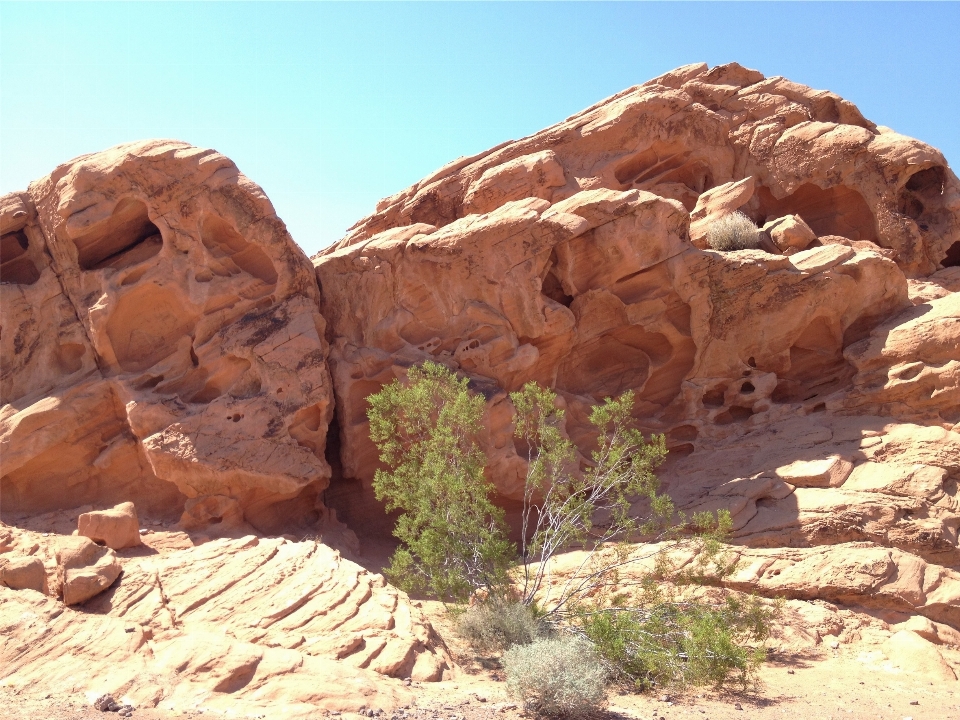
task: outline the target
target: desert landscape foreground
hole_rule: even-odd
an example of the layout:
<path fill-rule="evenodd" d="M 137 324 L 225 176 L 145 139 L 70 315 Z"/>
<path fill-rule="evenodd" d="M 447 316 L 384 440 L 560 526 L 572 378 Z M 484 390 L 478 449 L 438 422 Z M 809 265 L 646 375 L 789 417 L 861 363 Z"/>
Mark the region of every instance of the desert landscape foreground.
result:
<path fill-rule="evenodd" d="M 395 590 L 380 573 L 390 549 L 391 521 L 371 490 L 379 456 L 369 436 L 366 398 L 427 359 L 457 370 L 486 401 L 482 443 L 498 501 L 516 527 L 527 462 L 514 441 L 511 393 L 532 379 L 556 391 L 566 410 L 566 434 L 586 454 L 594 439 L 588 411 L 603 398 L 635 391 L 634 418 L 645 433 L 664 433 L 671 453 L 658 475 L 678 508 L 686 512 L 729 510 L 733 520 L 730 550 L 740 559 L 727 587 L 785 603 L 759 690 L 738 696 L 697 689 L 675 696 L 610 694 L 609 717 L 751 717 L 960 718 L 960 181 L 937 149 L 868 120 L 844 98 L 741 67 L 689 65 L 617 94 L 539 133 L 454 162 L 379 204 L 339 242 L 308 260 L 260 188 L 222 154 L 170 140 L 148 140 L 77 158 L 0 201 L 0 717 L 107 718 L 92 703 L 110 693 L 120 713 L 146 718 L 197 716 L 310 718 L 328 714 L 468 720 L 519 715 L 496 667 L 484 666 L 456 636 L 442 607 Z M 717 252 L 707 243 L 711 224 L 736 210 L 761 227 L 762 248 Z"/>

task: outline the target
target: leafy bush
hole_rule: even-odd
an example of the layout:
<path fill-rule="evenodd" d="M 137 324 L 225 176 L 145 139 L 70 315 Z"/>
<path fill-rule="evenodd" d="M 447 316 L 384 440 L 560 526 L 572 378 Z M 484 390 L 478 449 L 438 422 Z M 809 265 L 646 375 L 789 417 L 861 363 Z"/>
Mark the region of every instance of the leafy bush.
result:
<path fill-rule="evenodd" d="M 502 651 L 517 645 L 526 645 L 535 641 L 542 633 L 535 608 L 521 603 L 497 600 L 489 600 L 469 607 L 460 617 L 458 623 L 458 632 L 477 652 L 486 653 L 494 651 Z"/>
<path fill-rule="evenodd" d="M 508 692 L 523 702 L 527 709 L 543 715 L 575 717 L 587 714 L 601 707 L 606 697 L 607 672 L 590 643 L 581 639 L 569 637 L 541 640 L 531 644 L 515 646 L 504 655 L 503 662 L 506 669 Z"/>
<path fill-rule="evenodd" d="M 500 590 L 507 585 L 507 572 L 516 555 L 515 547 L 507 540 L 502 511 L 491 503 L 492 485 L 484 478 L 485 455 L 476 443 L 484 407 L 483 397 L 469 393 L 466 379 L 459 379 L 444 366 L 429 362 L 409 370 L 407 384 L 395 381 L 368 399 L 371 439 L 378 445 L 381 460 L 393 469 L 376 471 L 373 486 L 377 498 L 385 502 L 388 511 L 402 511 L 393 534 L 402 542 L 386 572 L 391 581 L 408 592 L 425 590 L 442 599 L 464 601 L 477 589 Z"/>
<path fill-rule="evenodd" d="M 756 249 L 760 247 L 759 231 L 755 224 L 744 214 L 738 211 L 724 215 L 710 225 L 707 235 L 707 241 L 712 249 L 720 251 L 727 251 L 747 249 Z"/>
<path fill-rule="evenodd" d="M 621 608 L 614 607 L 583 614 L 582 630 L 595 645 L 599 654 L 616 670 L 620 680 L 629 682 L 642 690 L 655 686 L 678 686 L 711 684 L 718 688 L 728 684 L 736 684 L 745 689 L 755 680 L 757 671 L 766 656 L 762 644 L 769 635 L 770 623 L 778 610 L 764 605 L 755 597 L 740 598 L 729 596 L 716 605 L 704 602 L 660 601 L 648 606 Z"/>
<path fill-rule="evenodd" d="M 660 483 L 652 471 L 666 456 L 665 438 L 660 434 L 646 443 L 641 432 L 632 427 L 633 393 L 629 391 L 616 400 L 608 399 L 592 408 L 589 420 L 598 432 L 597 448 L 581 470 L 575 446 L 563 433 L 565 411 L 557 406 L 556 393 L 529 382 L 521 391 L 510 394 L 517 411 L 516 435 L 527 447 L 528 471 L 525 486 L 521 533 L 522 575 L 522 602 L 531 603 L 542 592 L 541 602 L 551 619 L 559 619 L 581 600 L 595 595 L 598 589 L 615 582 L 617 569 L 628 561 L 629 549 L 623 542 L 638 533 L 646 535 L 663 529 L 674 511 L 670 498 L 657 492 Z M 585 561 L 554 597 L 550 581 L 551 559 L 557 554 L 574 547 L 586 550 Z M 633 512 L 634 503 L 641 499 L 647 502 L 648 514 L 641 518 Z"/>

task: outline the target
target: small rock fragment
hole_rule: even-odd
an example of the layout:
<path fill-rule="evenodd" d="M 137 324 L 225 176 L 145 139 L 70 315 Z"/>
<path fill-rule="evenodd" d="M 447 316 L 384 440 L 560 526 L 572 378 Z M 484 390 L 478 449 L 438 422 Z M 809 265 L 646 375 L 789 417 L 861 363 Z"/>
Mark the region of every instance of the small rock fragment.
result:
<path fill-rule="evenodd" d="M 115 704 L 115 701 L 112 695 L 105 694 L 98 697 L 93 703 L 93 707 L 99 711 L 104 712 L 110 711 L 110 706 Z"/>

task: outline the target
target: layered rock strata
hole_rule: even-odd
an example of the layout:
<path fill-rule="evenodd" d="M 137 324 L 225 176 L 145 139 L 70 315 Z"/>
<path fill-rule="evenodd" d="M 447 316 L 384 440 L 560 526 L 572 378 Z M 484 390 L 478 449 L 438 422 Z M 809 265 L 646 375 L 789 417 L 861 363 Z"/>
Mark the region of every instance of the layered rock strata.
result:
<path fill-rule="evenodd" d="M 182 712 L 184 708 L 237 712 L 252 716 L 281 709 L 289 717 L 313 717 L 322 710 L 394 709 L 413 700 L 412 690 L 394 677 L 434 682 L 450 672 L 453 666 L 441 642 L 419 610 L 378 575 L 373 575 L 317 541 L 292 542 L 284 538 L 263 539 L 252 536 L 211 541 L 195 548 L 184 533 L 157 531 L 143 537 L 150 553 L 99 549 L 85 538 L 57 538 L 9 528 L 7 541 L 13 552 L 29 552 L 38 565 L 53 555 L 70 566 L 86 565 L 87 584 L 78 584 L 75 577 L 60 578 L 67 604 L 83 603 L 70 608 L 35 591 L 0 588 L 0 683 L 19 689 L 51 687 L 93 698 L 108 692 L 137 707 L 151 707 Z M 80 553 L 109 554 L 117 576 L 122 562 L 123 579 L 105 591 L 90 588 L 100 566 L 74 562 Z M 66 595 L 87 589 L 86 597 Z"/>

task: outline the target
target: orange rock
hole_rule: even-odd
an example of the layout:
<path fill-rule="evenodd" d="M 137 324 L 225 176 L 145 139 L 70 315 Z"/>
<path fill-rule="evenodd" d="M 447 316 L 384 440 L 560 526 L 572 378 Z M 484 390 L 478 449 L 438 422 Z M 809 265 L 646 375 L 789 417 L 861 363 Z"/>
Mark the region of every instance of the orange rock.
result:
<path fill-rule="evenodd" d="M 512 437 L 513 410 L 507 394 L 533 379 L 556 390 L 566 410 L 566 432 L 585 455 L 591 450 L 590 407 L 602 398 L 633 389 L 637 422 L 648 432 L 665 432 L 671 453 L 659 476 L 679 507 L 689 512 L 725 509 L 732 513 L 736 542 L 786 557 L 795 548 L 845 547 L 854 542 L 887 554 L 895 550 L 942 572 L 959 562 L 960 499 L 955 483 L 958 426 L 956 300 L 960 293 L 960 183 L 938 150 L 874 124 L 843 98 L 733 65 L 690 65 L 618 94 L 540 133 L 452 163 L 382 202 L 339 242 L 312 258 L 323 293 L 321 309 L 331 329 L 330 365 L 335 387 L 344 490 L 332 502 L 357 523 L 373 528 L 382 514 L 369 489 L 378 458 L 366 425 L 367 396 L 426 359 L 442 362 L 466 376 L 488 401 L 483 441 L 489 461 L 488 474 L 507 507 L 521 497 L 526 464 Z M 742 212 L 771 236 L 765 250 L 715 252 L 705 248 L 711 222 L 731 211 Z M 826 597 L 840 553 L 831 553 L 824 569 L 803 565 L 811 597 Z M 869 602 L 894 607 L 892 594 Z M 844 598 L 859 597 L 865 589 L 847 588 Z M 754 580 L 751 589 L 774 593 L 761 582 Z"/>
<path fill-rule="evenodd" d="M 309 265 L 260 190 L 220 154 L 171 141 L 146 141 L 79 158 L 20 192 L 0 198 L 1 439 L 3 520 L 62 508 L 135 502 L 139 512 L 205 535 L 167 537 L 150 546 L 160 557 L 100 549 L 81 538 L 58 582 L 83 611 L 64 613 L 51 598 L 0 588 L 0 624 L 14 629 L 0 668 L 29 682 L 49 671 L 42 659 L 56 655 L 64 683 L 90 668 L 99 694 L 125 688 L 154 704 L 201 703 L 219 713 L 242 701 L 250 712 L 281 703 L 296 713 L 402 704 L 409 693 L 384 677 L 440 680 L 453 668 L 435 632 L 404 595 L 317 543 L 256 537 L 265 533 L 318 536 L 357 548 L 338 516 L 366 536 L 389 533 L 390 523 L 370 491 L 378 456 L 367 435 L 367 397 L 428 358 L 464 374 L 487 401 L 482 437 L 490 478 L 510 513 L 522 494 L 527 460 L 514 444 L 511 392 L 532 379 L 554 389 L 566 411 L 565 431 L 585 456 L 593 446 L 589 410 L 604 397 L 635 391 L 634 417 L 645 432 L 664 432 L 671 453 L 658 474 L 677 507 L 686 512 L 729 510 L 740 565 L 729 586 L 769 596 L 870 606 L 896 623 L 919 617 L 891 646 L 942 670 L 922 638 L 956 638 L 959 618 L 960 444 L 960 182 L 936 149 L 873 124 L 843 98 L 731 64 L 714 68 L 689 65 L 618 94 L 539 133 L 454 162 L 387 199 Z M 705 249 L 710 223 L 736 209 L 765 229 L 760 250 L 721 252 Z M 38 553 L 49 572 L 53 562 L 36 537 L 0 527 L 0 552 Z M 838 613 L 798 608 L 812 619 L 807 644 L 842 632 Z M 123 578 L 102 591 L 122 560 Z"/>
<path fill-rule="evenodd" d="M 16 590 L 27 589 L 43 592 L 45 584 L 45 570 L 42 562 L 38 557 L 24 556 L 16 556 L 14 557 L 0 557 L 0 585 Z"/>
<path fill-rule="evenodd" d="M 93 511 L 79 515 L 78 520 L 78 529 L 79 535 L 84 536 L 115 550 L 140 545 L 139 523 L 134 504 L 129 502 L 120 504 L 110 510 Z"/>
<path fill-rule="evenodd" d="M 134 501 L 141 511 L 175 520 L 188 500 L 213 495 L 235 499 L 245 520 L 266 531 L 312 524 L 323 510 L 317 499 L 331 475 L 323 453 L 333 398 L 326 363 L 325 324 L 318 310 L 318 290 L 309 262 L 290 237 L 263 192 L 221 154 L 172 141 L 153 140 L 125 145 L 67 162 L 23 192 L 0 200 L 4 248 L 0 302 L 4 331 L 1 340 L 4 364 L 0 437 L 4 458 L 1 482 L 5 512 L 41 512 L 61 507 Z"/>
<path fill-rule="evenodd" d="M 67 605 L 82 603 L 105 590 L 116 580 L 122 570 L 113 549 L 98 546 L 86 537 L 63 538 L 61 547 L 57 551 L 58 573 L 63 596 L 63 602 Z"/>

